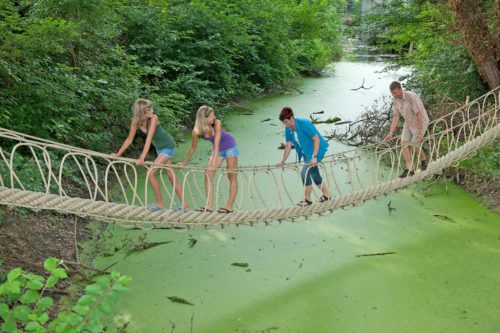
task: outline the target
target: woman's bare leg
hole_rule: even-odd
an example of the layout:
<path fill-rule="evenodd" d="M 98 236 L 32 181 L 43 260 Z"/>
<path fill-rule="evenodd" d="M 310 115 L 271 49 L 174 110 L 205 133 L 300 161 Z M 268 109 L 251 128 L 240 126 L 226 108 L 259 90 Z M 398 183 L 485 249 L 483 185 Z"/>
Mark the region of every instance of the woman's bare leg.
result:
<path fill-rule="evenodd" d="M 216 158 L 215 164 L 215 168 L 210 170 L 207 168 L 205 179 L 205 190 L 207 198 L 206 202 L 204 207 L 208 210 L 213 210 L 213 179 L 215 175 L 216 171 L 221 164 L 224 158 L 219 156 L 215 157 L 212 156 L 209 161 L 209 166 L 211 163 L 213 158 Z"/>
<path fill-rule="evenodd" d="M 227 169 L 230 170 L 234 170 L 232 171 L 228 171 L 228 176 L 230 184 L 229 193 L 229 197 L 227 202 L 224 208 L 230 211 L 234 210 L 233 209 L 233 205 L 237 195 L 238 187 L 237 175 L 236 171 L 238 167 L 238 158 L 236 157 L 228 157 L 227 160 Z"/>

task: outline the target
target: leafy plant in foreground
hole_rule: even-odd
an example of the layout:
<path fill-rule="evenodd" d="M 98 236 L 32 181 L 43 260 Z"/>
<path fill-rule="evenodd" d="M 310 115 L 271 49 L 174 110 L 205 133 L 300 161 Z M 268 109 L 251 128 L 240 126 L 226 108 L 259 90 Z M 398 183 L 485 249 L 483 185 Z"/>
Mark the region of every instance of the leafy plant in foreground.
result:
<path fill-rule="evenodd" d="M 102 332 L 104 328 L 103 320 L 107 315 L 111 315 L 120 295 L 128 290 L 126 286 L 130 283 L 131 277 L 123 276 L 116 272 L 97 277 L 94 282 L 85 287 L 85 292 L 70 309 L 60 311 L 52 321 L 48 314 L 54 305 L 54 300 L 44 294 L 49 290 L 55 287 L 58 282 L 68 277 L 63 261 L 53 258 L 47 258 L 44 263 L 44 268 L 49 274 L 48 278 L 24 271 L 20 268 L 12 269 L 7 275 L 7 280 L 0 285 L 0 317 L 3 322 L 0 327 L 0 332 Z"/>

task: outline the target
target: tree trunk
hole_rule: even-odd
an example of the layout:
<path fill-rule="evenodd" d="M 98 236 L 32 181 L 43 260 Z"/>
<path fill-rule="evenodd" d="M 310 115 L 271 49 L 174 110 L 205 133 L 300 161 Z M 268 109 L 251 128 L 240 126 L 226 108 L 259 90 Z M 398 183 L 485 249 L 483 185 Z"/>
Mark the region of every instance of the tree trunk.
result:
<path fill-rule="evenodd" d="M 492 90 L 500 85 L 500 38 L 500 29 L 496 23 L 495 30 L 490 34 L 487 23 L 481 9 L 481 0 L 451 0 L 451 6 L 455 12 L 457 25 L 463 33 L 465 45 L 477 67 L 481 77 L 489 86 Z M 500 0 L 495 0 L 495 18 L 498 22 L 500 18 Z"/>
<path fill-rule="evenodd" d="M 496 47 L 496 59 L 500 64 L 500 0 L 496 0 L 495 3 L 495 30 L 495 34 L 494 36 L 497 44 Z"/>

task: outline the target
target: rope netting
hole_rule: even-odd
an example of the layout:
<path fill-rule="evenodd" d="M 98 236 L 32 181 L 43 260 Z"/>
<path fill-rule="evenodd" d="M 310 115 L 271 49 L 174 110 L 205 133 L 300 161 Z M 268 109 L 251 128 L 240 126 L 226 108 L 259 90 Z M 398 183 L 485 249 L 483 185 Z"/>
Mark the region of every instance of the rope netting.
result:
<path fill-rule="evenodd" d="M 457 109 L 431 122 L 422 144 L 429 162 L 426 171 L 416 171 L 415 175 L 404 178 L 397 177 L 405 167 L 399 137 L 388 143 L 374 144 L 326 156 L 319 165 L 323 180 L 332 192 L 333 196 L 331 200 L 302 207 L 295 204 L 303 199 L 304 189 L 300 175 L 304 164 L 294 163 L 284 165 L 242 166 L 235 170 L 220 168 L 213 179 L 214 207 L 221 207 L 227 199 L 229 188 L 228 173 L 237 174 L 239 189 L 233 213 L 199 212 L 192 209 L 206 205 L 205 185 L 206 169 L 200 166 L 169 166 L 147 163 L 142 167 L 137 167 L 133 159 L 123 158 L 75 147 L 0 128 L 0 204 L 37 209 L 46 209 L 89 217 L 126 226 L 172 227 L 198 225 L 248 224 L 259 221 L 279 220 L 311 215 L 358 204 L 372 198 L 394 191 L 432 176 L 468 157 L 481 148 L 496 140 L 500 132 L 497 115 L 499 109 L 500 87 Z M 158 174 L 167 210 L 151 211 L 147 209 L 148 198 L 153 194 L 146 178 L 156 168 L 160 169 Z M 168 173 L 175 173 L 184 193 L 185 199 L 191 208 L 187 213 L 173 208 L 180 203 L 175 194 L 174 188 L 168 179 Z M 322 194 L 317 190 L 312 194 L 316 198 Z M 414 161 L 420 158 L 414 154 Z"/>

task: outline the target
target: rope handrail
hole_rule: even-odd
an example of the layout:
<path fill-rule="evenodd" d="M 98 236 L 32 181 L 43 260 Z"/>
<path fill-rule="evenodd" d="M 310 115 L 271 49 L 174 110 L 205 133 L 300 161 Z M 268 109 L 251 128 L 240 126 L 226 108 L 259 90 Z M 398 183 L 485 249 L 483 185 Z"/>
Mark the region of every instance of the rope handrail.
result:
<path fill-rule="evenodd" d="M 81 148 L 34 136 L 10 130 L 0 127 L 0 137 L 9 137 L 12 139 L 17 139 L 35 143 L 42 143 L 48 147 L 56 148 L 72 152 L 77 152 L 86 154 L 92 156 L 124 161 L 131 162 L 135 162 L 135 159 L 123 157 L 116 157 L 109 154 Z M 484 109 L 489 97 L 493 98 L 494 104 L 493 108 L 497 108 L 500 103 L 500 86 L 499 86 L 453 111 L 450 113 L 430 121 L 428 126 L 429 130 L 445 120 L 453 117 L 463 111 L 469 112 L 472 106 L 477 105 Z M 334 158 L 340 155 L 344 155 L 359 152 L 360 148 L 364 150 L 371 150 L 384 145 L 384 143 L 372 143 L 359 147 L 340 152 L 326 155 L 323 159 Z M 260 165 L 256 166 L 243 166 L 239 168 L 258 168 L 277 167 L 274 165 Z M 175 168 L 204 169 L 204 167 L 189 165 L 187 166 L 174 166 Z M 458 124 L 450 128 L 447 128 L 448 131 L 462 126 L 462 124 Z M 146 160 L 145 165 L 153 165 L 154 163 Z M 397 142 L 401 135 L 394 137 L 393 141 Z M 296 164 L 299 162 L 290 162 L 289 164 Z"/>
<path fill-rule="evenodd" d="M 396 178 L 404 165 L 401 144 L 379 143 L 326 156 L 319 165 L 327 185 L 333 191 L 334 199 L 300 208 L 294 204 L 300 200 L 304 189 L 299 174 L 304 164 L 288 163 L 283 166 L 273 165 L 243 166 L 233 170 L 221 168 L 215 178 L 213 187 L 215 207 L 219 207 L 227 197 L 227 174 L 236 174 L 239 182 L 239 189 L 235 212 L 223 215 L 215 213 L 190 211 L 186 213 L 174 211 L 176 199 L 174 188 L 166 179 L 165 175 L 176 173 L 190 208 L 196 208 L 205 204 L 204 180 L 206 169 L 200 166 L 155 165 L 151 162 L 144 164 L 147 175 L 155 169 L 160 169 L 161 188 L 167 196 L 164 201 L 168 209 L 156 213 L 146 210 L 149 186 L 140 182 L 141 169 L 135 166 L 135 160 L 92 151 L 0 128 L 0 137 L 4 147 L 0 146 L 0 204 L 13 205 L 38 209 L 49 209 L 81 215 L 89 216 L 124 225 L 149 225 L 167 227 L 191 225 L 238 224 L 305 216 L 355 204 L 380 195 L 388 193 L 431 176 L 469 156 L 482 147 L 496 140 L 499 133 L 498 115 L 500 96 L 500 86 L 477 99 L 431 122 L 423 143 L 426 148 L 430 161 L 428 169 L 406 178 Z M 28 167 L 25 163 L 30 163 L 31 170 L 38 170 L 34 181 L 23 178 L 23 173 Z M 84 193 L 73 188 L 69 179 L 77 180 Z"/>

